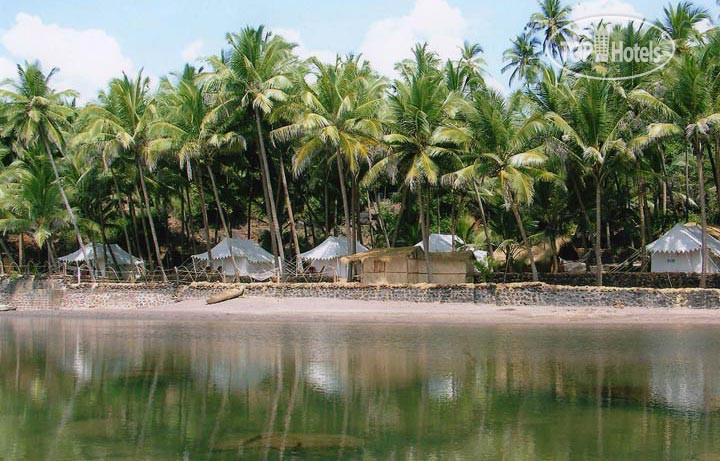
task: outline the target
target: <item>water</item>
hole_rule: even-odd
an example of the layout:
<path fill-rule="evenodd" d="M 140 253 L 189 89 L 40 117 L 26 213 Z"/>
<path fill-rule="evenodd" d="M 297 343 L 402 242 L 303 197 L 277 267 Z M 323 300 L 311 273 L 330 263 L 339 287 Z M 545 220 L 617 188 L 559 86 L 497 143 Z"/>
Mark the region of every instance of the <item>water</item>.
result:
<path fill-rule="evenodd" d="M 502 327 L 309 324 L 269 324 L 233 322 L 177 322 L 6 316 L 0 319 L 0 460 L 393 460 L 720 459 L 720 330 L 714 328 Z"/>

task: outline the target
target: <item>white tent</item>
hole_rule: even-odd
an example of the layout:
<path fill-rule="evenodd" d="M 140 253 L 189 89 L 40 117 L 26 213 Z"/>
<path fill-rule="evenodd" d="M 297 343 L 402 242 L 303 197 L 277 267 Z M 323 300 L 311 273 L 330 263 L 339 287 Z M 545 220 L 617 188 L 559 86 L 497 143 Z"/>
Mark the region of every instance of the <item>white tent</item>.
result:
<path fill-rule="evenodd" d="M 93 267 L 97 271 L 103 276 L 107 276 L 107 268 L 110 267 L 117 271 L 119 270 L 115 266 L 116 262 L 120 272 L 125 273 L 138 269 L 142 269 L 145 266 L 143 260 L 130 254 L 124 250 L 117 244 L 110 244 L 106 246 L 99 243 L 92 242 L 84 245 L 85 253 L 92 263 Z M 65 256 L 59 257 L 58 260 L 64 263 L 72 263 L 78 266 L 85 262 L 85 256 L 81 248 L 74 252 Z"/>
<path fill-rule="evenodd" d="M 244 238 L 232 238 L 228 240 L 227 236 L 211 250 L 212 261 L 210 263 L 213 270 L 218 270 L 227 275 L 248 276 L 257 280 L 264 280 L 268 279 L 274 275 L 275 263 L 273 255 L 266 251 L 255 242 Z M 197 254 L 192 256 L 193 260 L 203 263 L 207 266 L 209 262 L 208 252 Z M 235 268 L 230 251 L 232 247 L 232 255 L 234 255 L 238 270 L 236 275 Z"/>
<path fill-rule="evenodd" d="M 646 247 L 651 256 L 651 266 L 652 272 L 675 272 L 700 273 L 702 269 L 701 258 L 701 246 L 702 232 L 701 227 L 695 224 L 677 224 L 660 238 Z M 706 239 L 709 257 L 707 264 L 707 273 L 720 273 L 718 263 L 720 256 L 720 242 L 707 233 Z"/>
<path fill-rule="evenodd" d="M 453 252 L 453 236 L 449 234 L 436 234 L 434 233 L 429 235 L 429 252 Z M 456 235 L 454 239 L 456 247 L 466 243 Z M 419 241 L 415 246 L 423 248 L 423 242 Z"/>
<path fill-rule="evenodd" d="M 316 247 L 300 255 L 302 259 L 310 263 L 310 267 L 314 268 L 317 273 L 331 277 L 337 276 L 343 278 L 347 278 L 347 267 L 339 262 L 339 258 L 349 255 L 348 239 L 344 237 L 330 236 Z M 361 253 L 369 250 L 364 246 L 360 242 L 356 242 L 356 252 Z"/>

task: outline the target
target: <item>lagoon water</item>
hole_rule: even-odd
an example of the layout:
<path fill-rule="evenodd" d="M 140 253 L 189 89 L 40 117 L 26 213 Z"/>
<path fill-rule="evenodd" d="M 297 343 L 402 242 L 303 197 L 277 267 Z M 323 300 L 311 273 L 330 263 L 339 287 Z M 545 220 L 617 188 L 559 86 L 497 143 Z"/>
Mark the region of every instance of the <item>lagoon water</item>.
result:
<path fill-rule="evenodd" d="M 707 327 L 597 327 L 404 325 L 299 323 L 285 324 L 204 321 L 184 322 L 12 315 L 0 318 L 0 460 L 391 460 L 720 459 L 720 329 Z"/>

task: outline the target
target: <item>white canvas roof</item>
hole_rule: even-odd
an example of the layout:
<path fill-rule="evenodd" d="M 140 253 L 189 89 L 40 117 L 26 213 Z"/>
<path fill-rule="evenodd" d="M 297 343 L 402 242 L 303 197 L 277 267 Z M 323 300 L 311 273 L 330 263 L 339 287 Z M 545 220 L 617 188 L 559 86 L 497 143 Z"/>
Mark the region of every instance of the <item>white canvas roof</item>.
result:
<path fill-rule="evenodd" d="M 105 260 L 105 255 L 107 252 L 107 263 L 114 263 L 113 254 L 118 264 L 123 265 L 139 265 L 143 264 L 142 259 L 136 257 L 123 250 L 118 244 L 110 244 L 106 247 L 98 243 L 93 242 L 85 245 L 85 252 L 90 260 Z M 60 261 L 67 262 L 79 263 L 84 261 L 83 250 L 79 249 L 68 255 L 58 258 Z"/>
<path fill-rule="evenodd" d="M 329 236 L 329 237 L 316 247 L 300 255 L 303 260 L 330 260 L 349 255 L 348 239 L 344 237 Z M 356 242 L 356 252 L 359 253 L 367 251 L 369 249 L 359 242 Z"/>
<path fill-rule="evenodd" d="M 453 240 L 451 234 L 430 234 L 429 239 L 429 252 L 452 252 L 453 246 L 452 242 Z M 464 245 L 466 243 L 456 235 L 455 237 L 455 243 L 460 245 Z M 423 248 L 423 242 L 419 241 L 415 246 Z"/>
<path fill-rule="evenodd" d="M 701 246 L 702 232 L 701 227 L 695 224 L 677 224 L 660 238 L 646 247 L 649 253 L 667 253 L 680 254 L 701 251 Z M 716 256 L 720 257 L 720 242 L 708 233 L 706 237 L 707 246 L 709 251 Z"/>
<path fill-rule="evenodd" d="M 235 257 L 238 258 L 243 257 L 252 262 L 257 263 L 262 262 L 273 263 L 274 259 L 272 255 L 255 242 L 244 238 L 230 238 L 230 246 Z M 211 249 L 212 260 L 230 258 L 231 256 L 228 246 L 227 237 Z M 199 260 L 208 260 L 208 254 L 206 252 L 194 255 L 192 257 Z"/>

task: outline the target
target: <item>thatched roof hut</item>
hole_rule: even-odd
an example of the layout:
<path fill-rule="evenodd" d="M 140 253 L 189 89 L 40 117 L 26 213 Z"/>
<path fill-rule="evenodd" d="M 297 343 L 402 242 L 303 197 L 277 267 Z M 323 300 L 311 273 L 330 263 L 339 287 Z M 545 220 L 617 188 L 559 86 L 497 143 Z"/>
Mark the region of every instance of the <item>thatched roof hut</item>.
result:
<path fill-rule="evenodd" d="M 414 246 L 398 248 L 377 249 L 341 258 L 341 264 L 355 263 L 360 282 L 371 284 L 401 284 L 428 283 L 425 255 L 421 247 Z M 456 251 L 454 252 L 430 252 L 430 257 L 432 273 L 431 282 L 443 284 L 469 283 L 473 281 L 475 255 L 470 251 Z"/>

